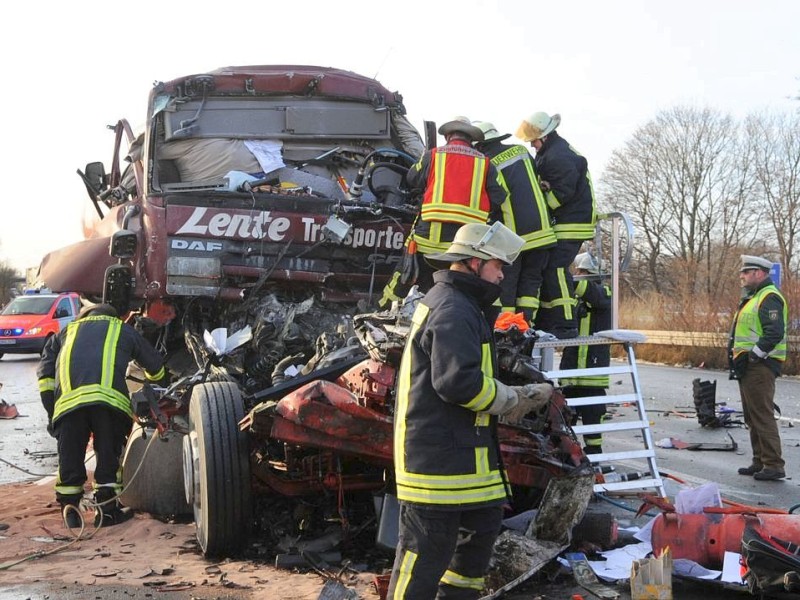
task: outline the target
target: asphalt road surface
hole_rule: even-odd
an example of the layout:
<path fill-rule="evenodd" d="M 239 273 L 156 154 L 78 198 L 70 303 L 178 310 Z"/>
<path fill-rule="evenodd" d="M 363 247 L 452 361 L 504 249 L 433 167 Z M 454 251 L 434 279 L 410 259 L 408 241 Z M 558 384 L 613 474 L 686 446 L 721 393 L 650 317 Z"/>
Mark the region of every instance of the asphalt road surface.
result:
<path fill-rule="evenodd" d="M 723 498 L 747 504 L 789 509 L 800 502 L 797 486 L 800 479 L 800 379 L 780 378 L 777 383 L 776 402 L 782 410 L 779 422 L 787 474 L 786 480 L 778 482 L 761 482 L 736 474 L 736 468 L 750 463 L 749 436 L 744 426 L 711 429 L 700 427 L 694 409 L 691 382 L 696 378 L 706 381 L 716 381 L 716 404 L 733 410 L 732 420 L 741 419 L 737 382 L 729 381 L 725 372 L 639 364 L 638 372 L 653 441 L 669 439 L 692 443 L 715 444 L 722 447 L 736 443 L 737 450 L 697 450 L 657 448 L 657 467 L 665 477 L 668 493 L 676 489 L 678 479 L 694 486 L 711 481 L 718 483 Z M 17 407 L 19 415 L 16 419 L 0 421 L 0 483 L 18 482 L 42 474 L 52 473 L 56 467 L 55 441 L 45 432 L 46 416 L 40 404 L 35 373 L 39 356 L 7 356 L 0 360 L 0 398 Z M 590 599 L 591 594 L 562 580 L 554 584 L 542 582 L 521 588 L 504 596 L 512 600 L 536 598 L 569 598 L 578 592 Z M 676 582 L 675 598 L 713 600 L 740 596 L 727 591 Z M 606 434 L 603 445 L 607 451 L 643 449 L 642 436 L 628 433 Z M 612 420 L 639 419 L 635 405 L 614 403 L 612 394 L 607 405 Z M 611 394 L 632 393 L 631 377 L 612 376 Z M 642 469 L 641 463 L 624 461 L 616 465 L 618 473 Z M 17 597 L 46 598 L 48 589 L 42 595 L 0 596 L 3 600 Z M 623 600 L 631 596 L 624 587 L 619 589 Z"/>

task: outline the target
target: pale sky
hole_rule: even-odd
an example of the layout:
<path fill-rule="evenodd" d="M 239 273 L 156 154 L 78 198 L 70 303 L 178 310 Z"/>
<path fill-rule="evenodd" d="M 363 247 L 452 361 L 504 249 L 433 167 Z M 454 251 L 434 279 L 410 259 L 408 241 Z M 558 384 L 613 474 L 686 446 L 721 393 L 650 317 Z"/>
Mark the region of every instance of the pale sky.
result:
<path fill-rule="evenodd" d="M 800 102 L 788 99 L 800 94 L 800 3 L 793 0 L 670 0 L 585 0 L 542 2 L 527 0 L 413 0 L 381 4 L 379 0 L 227 1 L 219 3 L 140 0 L 128 3 L 89 0 L 82 2 L 15 3 L 6 7 L 0 37 L 4 73 L 2 168 L 4 178 L 0 228 L 0 259 L 20 270 L 37 265 L 47 251 L 82 240 L 81 216 L 92 207 L 76 170 L 97 159 L 109 166 L 114 136 L 104 127 L 126 117 L 134 127 L 144 123 L 147 97 L 153 83 L 233 65 L 302 64 L 334 67 L 376 77 L 385 87 L 402 92 L 411 121 L 421 129 L 423 119 L 442 123 L 456 115 L 494 122 L 500 130 L 513 134 L 522 117 L 539 110 L 562 115 L 559 133 L 587 157 L 594 179 L 598 181 L 611 154 L 660 111 L 678 105 L 710 107 L 740 118 L 759 111 L 787 112 L 800 109 Z"/>

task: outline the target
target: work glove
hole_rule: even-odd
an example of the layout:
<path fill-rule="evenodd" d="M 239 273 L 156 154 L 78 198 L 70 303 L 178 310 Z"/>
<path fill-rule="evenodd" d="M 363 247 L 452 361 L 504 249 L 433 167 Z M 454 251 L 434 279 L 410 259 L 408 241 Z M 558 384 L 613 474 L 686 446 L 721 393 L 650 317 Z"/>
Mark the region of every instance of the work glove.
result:
<path fill-rule="evenodd" d="M 540 180 L 539 183 L 541 190 L 545 193 L 551 190 L 551 186 L 549 182 L 545 180 Z"/>
<path fill-rule="evenodd" d="M 520 423 L 525 416 L 532 412 L 538 412 L 547 406 L 553 394 L 553 386 L 547 382 L 540 384 L 529 384 L 522 386 L 514 386 L 510 388 L 517 394 L 517 404 L 504 415 L 503 421 L 512 425 Z"/>
<path fill-rule="evenodd" d="M 51 437 L 56 438 L 56 436 L 54 430 L 54 425 L 52 421 L 52 419 L 48 419 L 48 421 L 46 429 L 48 433 Z"/>

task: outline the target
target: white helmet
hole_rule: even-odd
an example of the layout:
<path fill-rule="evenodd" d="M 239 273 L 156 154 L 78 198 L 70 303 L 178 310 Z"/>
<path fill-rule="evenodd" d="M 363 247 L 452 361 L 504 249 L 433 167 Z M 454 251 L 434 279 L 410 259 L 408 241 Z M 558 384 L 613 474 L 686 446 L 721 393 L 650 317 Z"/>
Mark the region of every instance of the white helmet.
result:
<path fill-rule="evenodd" d="M 509 265 L 517 258 L 525 242 L 522 238 L 498 221 L 491 225 L 476 223 L 465 224 L 459 228 L 449 248 L 445 253 L 427 256 L 432 260 L 446 262 L 457 262 L 472 257 L 479 258 L 484 260 L 497 259 Z"/>
<path fill-rule="evenodd" d="M 544 112 L 536 112 L 524 119 L 516 131 L 515 136 L 520 139 L 527 142 L 540 139 L 553 131 L 560 125 L 561 119 L 560 114 L 555 114 L 551 116 Z"/>
<path fill-rule="evenodd" d="M 574 261 L 576 269 L 584 270 L 591 274 L 599 274 L 599 267 L 596 260 L 588 251 L 577 255 Z"/>
<path fill-rule="evenodd" d="M 490 122 L 485 122 L 473 121 L 472 124 L 479 128 L 484 133 L 484 141 L 488 142 L 491 141 L 500 141 L 509 138 L 512 134 L 500 134 L 495 125 Z"/>

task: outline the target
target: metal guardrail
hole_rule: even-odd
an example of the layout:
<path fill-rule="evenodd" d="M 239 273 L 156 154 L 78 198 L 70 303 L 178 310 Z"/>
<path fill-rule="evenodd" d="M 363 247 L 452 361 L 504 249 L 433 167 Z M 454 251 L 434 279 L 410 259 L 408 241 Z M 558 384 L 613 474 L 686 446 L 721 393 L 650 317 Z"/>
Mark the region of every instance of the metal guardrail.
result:
<path fill-rule="evenodd" d="M 727 332 L 723 333 L 703 332 L 679 332 L 655 330 L 649 330 L 633 329 L 636 331 L 645 335 L 647 339 L 643 344 L 701 347 L 708 347 L 727 348 L 729 335 Z M 789 347 L 790 351 L 800 351 L 800 335 L 790 335 L 788 338 Z"/>

